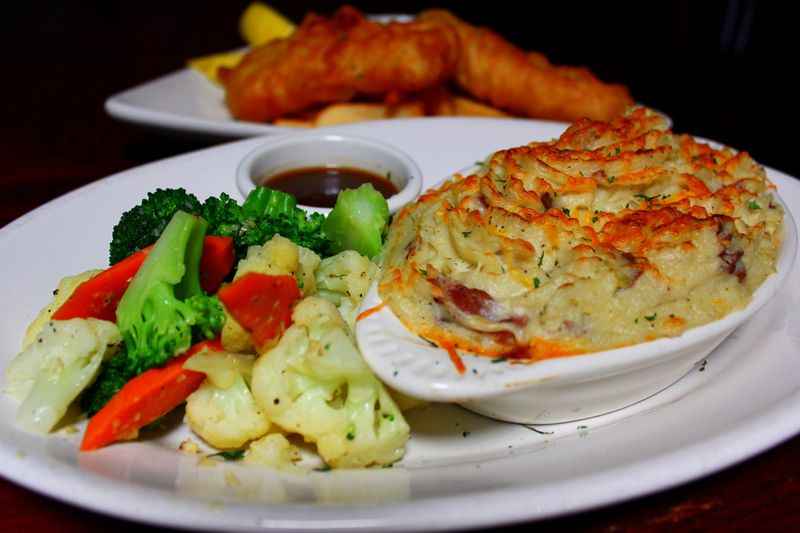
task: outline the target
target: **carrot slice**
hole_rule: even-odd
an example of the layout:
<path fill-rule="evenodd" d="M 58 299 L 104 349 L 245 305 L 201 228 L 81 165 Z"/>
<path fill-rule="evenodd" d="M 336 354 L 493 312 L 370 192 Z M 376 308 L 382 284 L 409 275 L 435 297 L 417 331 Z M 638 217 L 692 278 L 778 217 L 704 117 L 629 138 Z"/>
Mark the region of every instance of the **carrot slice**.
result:
<path fill-rule="evenodd" d="M 204 242 L 203 252 L 200 263 L 200 282 L 203 289 L 208 294 L 215 294 L 224 280 L 231 271 L 233 267 L 235 259 L 234 243 L 232 237 L 210 236 L 206 236 Z"/>
<path fill-rule="evenodd" d="M 68 299 L 51 317 L 55 320 L 66 320 L 74 318 L 95 318 L 116 322 L 116 307 L 128 286 L 146 258 L 152 245 L 133 254 L 79 285 Z M 200 264 L 201 285 L 206 292 L 214 293 L 231 270 L 235 261 L 233 241 L 230 237 L 207 236 L 204 241 L 203 253 Z"/>
<path fill-rule="evenodd" d="M 90 419 L 80 447 L 81 451 L 95 450 L 117 441 L 135 438 L 141 428 L 166 414 L 179 405 L 194 391 L 199 387 L 205 378 L 205 374 L 184 369 L 183 365 L 188 358 L 204 349 L 222 352 L 223 348 L 219 340 L 198 342 L 182 355 L 172 359 L 165 366 L 148 370 L 132 379 L 117 392 L 105 406 Z"/>
<path fill-rule="evenodd" d="M 302 296 L 293 276 L 283 275 L 274 276 L 251 272 L 244 275 L 219 291 L 218 296 L 230 314 L 250 333 L 256 347 L 264 347 L 271 341 L 280 337 L 285 329 L 291 324 L 292 305 Z"/>
<path fill-rule="evenodd" d="M 68 320 L 74 318 L 96 318 L 116 322 L 116 307 L 130 282 L 136 274 L 152 248 L 152 245 L 133 254 L 79 285 L 72 294 L 52 316 L 53 320 Z"/>

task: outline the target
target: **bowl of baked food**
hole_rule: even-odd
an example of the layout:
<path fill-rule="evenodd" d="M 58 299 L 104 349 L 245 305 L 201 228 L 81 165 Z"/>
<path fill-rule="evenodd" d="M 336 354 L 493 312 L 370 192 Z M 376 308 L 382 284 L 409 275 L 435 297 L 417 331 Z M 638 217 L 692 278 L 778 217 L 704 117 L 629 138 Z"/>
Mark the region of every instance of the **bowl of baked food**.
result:
<path fill-rule="evenodd" d="M 381 277 L 366 299 L 356 330 L 361 350 L 371 367 L 387 384 L 411 395 L 435 401 L 457 402 L 493 418 L 526 423 L 558 423 L 604 414 L 648 397 L 680 379 L 776 293 L 792 267 L 797 248 L 795 223 L 763 171 L 745 152 L 713 147 L 686 135 L 672 134 L 662 116 L 643 108 L 636 108 L 609 122 L 581 120 L 569 127 L 559 138 L 496 152 L 481 166 L 451 178 L 397 213 L 390 229 Z"/>

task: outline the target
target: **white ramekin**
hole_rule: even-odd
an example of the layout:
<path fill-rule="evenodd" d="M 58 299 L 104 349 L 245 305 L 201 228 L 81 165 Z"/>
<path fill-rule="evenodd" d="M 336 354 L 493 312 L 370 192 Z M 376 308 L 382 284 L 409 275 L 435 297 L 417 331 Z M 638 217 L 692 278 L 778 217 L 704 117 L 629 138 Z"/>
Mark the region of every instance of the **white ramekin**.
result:
<path fill-rule="evenodd" d="M 785 211 L 783 240 L 776 271 L 756 291 L 746 307 L 709 324 L 693 328 L 674 338 L 664 338 L 627 347 L 582 355 L 549 359 L 530 364 L 495 363 L 491 358 L 462 353 L 462 359 L 468 370 L 462 375 L 457 373 L 446 351 L 430 345 L 406 329 L 389 308 L 385 307 L 356 323 L 357 340 L 365 360 L 384 383 L 411 396 L 431 401 L 459 403 L 472 410 L 499 420 L 530 424 L 562 423 L 600 415 L 631 405 L 656 393 L 673 384 L 698 364 L 733 331 L 752 316 L 775 295 L 792 270 L 797 250 L 797 229 L 789 209 L 775 194 Z M 362 304 L 362 311 L 381 304 L 374 283 Z"/>
<path fill-rule="evenodd" d="M 272 138 L 251 152 L 242 160 L 237 169 L 236 182 L 241 193 L 246 197 L 264 177 L 299 168 L 327 166 L 354 167 L 385 176 L 397 187 L 399 192 L 388 199 L 389 210 L 392 214 L 417 197 L 421 189 L 422 181 L 421 171 L 413 159 L 404 152 L 388 144 L 367 138 L 350 135 L 331 134 L 320 132 L 307 132 Z M 331 209 L 300 205 L 305 210 L 327 214 Z"/>

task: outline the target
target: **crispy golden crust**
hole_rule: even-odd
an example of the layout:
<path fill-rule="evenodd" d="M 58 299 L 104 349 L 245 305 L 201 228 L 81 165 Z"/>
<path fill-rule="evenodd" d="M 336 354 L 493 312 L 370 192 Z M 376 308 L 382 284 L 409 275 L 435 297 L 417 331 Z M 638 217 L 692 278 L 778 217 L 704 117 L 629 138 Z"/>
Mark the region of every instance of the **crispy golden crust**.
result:
<path fill-rule="evenodd" d="M 757 287 L 774 271 L 781 236 L 782 210 L 773 199 L 764 171 L 744 152 L 713 149 L 687 136 L 672 135 L 658 115 L 641 108 L 610 122 L 578 121 L 557 140 L 498 151 L 478 174 L 454 179 L 427 193 L 397 214 L 390 230 L 380 288 L 381 296 L 409 329 L 444 347 L 454 347 L 485 355 L 534 359 L 600 350 L 678 334 L 687 328 L 713 321 L 746 304 Z"/>
<path fill-rule="evenodd" d="M 421 22 L 379 24 L 368 20 L 351 6 L 343 6 L 330 19 L 310 14 L 291 37 L 268 43 L 251 51 L 237 67 L 220 75 L 226 90 L 226 101 L 231 112 L 236 118 L 257 121 L 265 121 L 307 109 L 315 105 L 351 99 L 357 95 L 381 96 L 391 93 L 416 92 L 443 83 L 452 76 L 457 58 L 457 38 L 452 28 Z"/>
<path fill-rule="evenodd" d="M 525 52 L 490 30 L 469 25 L 446 10 L 431 10 L 420 13 L 418 20 L 456 29 L 459 38 L 460 56 L 456 72 L 456 80 L 460 86 L 474 96 L 504 110 L 525 116 L 570 121 L 585 117 L 598 120 L 608 120 L 620 114 L 633 103 L 625 86 L 602 83 L 586 69 L 574 67 L 554 67 L 543 54 Z"/>

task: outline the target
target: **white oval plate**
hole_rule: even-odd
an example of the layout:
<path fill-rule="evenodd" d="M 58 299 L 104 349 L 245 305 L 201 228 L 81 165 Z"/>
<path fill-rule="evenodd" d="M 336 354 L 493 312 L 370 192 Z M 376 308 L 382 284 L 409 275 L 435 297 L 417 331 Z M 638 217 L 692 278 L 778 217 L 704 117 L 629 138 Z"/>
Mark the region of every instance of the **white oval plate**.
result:
<path fill-rule="evenodd" d="M 302 478 L 232 463 L 198 467 L 196 459 L 174 451 L 188 434 L 182 426 L 148 441 L 118 445 L 93 453 L 77 455 L 80 434 L 59 433 L 48 437 L 29 436 L 14 427 L 14 402 L 0 398 L 0 472 L 5 477 L 39 492 L 100 512 L 157 524 L 216 530 L 368 530 L 378 528 L 424 531 L 484 526 L 556 516 L 643 495 L 705 475 L 752 456 L 794 435 L 800 428 L 800 315 L 792 312 L 800 306 L 800 277 L 795 270 L 779 295 L 723 343 L 702 367 L 665 391 L 634 406 L 577 424 L 548 426 L 546 436 L 521 426 L 497 423 L 451 406 L 431 406 L 409 414 L 413 432 L 406 458 L 396 468 L 348 472 L 314 472 Z M 26 325 L 48 298 L 59 277 L 105 264 L 111 229 L 119 214 L 156 187 L 184 186 L 201 197 L 222 192 L 237 196 L 234 173 L 240 159 L 264 140 L 252 139 L 154 163 L 102 180 L 55 200 L 0 230 L 0 256 L 7 258 L 0 282 L 0 301 L 6 302 L 0 322 L 0 366 L 4 367 L 18 349 Z M 342 132 L 375 136 L 411 153 L 424 172 L 425 187 L 497 149 L 559 136 L 561 127 L 547 122 L 456 119 L 414 119 L 362 124 L 335 129 Z M 800 214 L 800 183 L 779 172 L 768 171 L 792 212 Z"/>
<path fill-rule="evenodd" d="M 239 120 L 232 117 L 224 101 L 224 90 L 208 81 L 203 75 L 193 69 L 185 68 L 144 83 L 113 95 L 105 101 L 106 112 L 115 119 L 147 127 L 189 135 L 223 137 L 232 139 L 256 136 L 284 134 L 307 130 L 303 128 L 296 128 Z"/>

